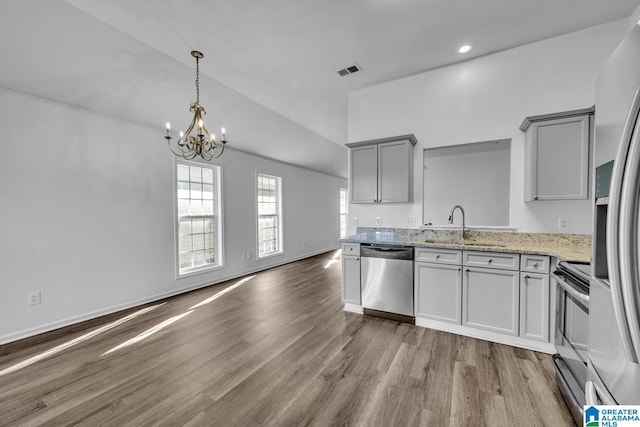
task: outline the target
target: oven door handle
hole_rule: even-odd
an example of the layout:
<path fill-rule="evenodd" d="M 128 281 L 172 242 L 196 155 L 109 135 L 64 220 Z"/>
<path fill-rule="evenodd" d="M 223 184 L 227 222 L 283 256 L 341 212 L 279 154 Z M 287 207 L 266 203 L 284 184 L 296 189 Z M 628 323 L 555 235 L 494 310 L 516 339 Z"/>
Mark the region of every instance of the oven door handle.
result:
<path fill-rule="evenodd" d="M 584 302 L 588 306 L 590 300 L 590 296 L 581 292 L 577 290 L 566 281 L 562 275 L 557 272 L 553 272 L 555 273 L 551 273 L 551 277 L 557 282 L 560 287 L 572 296 L 577 299 Z"/>

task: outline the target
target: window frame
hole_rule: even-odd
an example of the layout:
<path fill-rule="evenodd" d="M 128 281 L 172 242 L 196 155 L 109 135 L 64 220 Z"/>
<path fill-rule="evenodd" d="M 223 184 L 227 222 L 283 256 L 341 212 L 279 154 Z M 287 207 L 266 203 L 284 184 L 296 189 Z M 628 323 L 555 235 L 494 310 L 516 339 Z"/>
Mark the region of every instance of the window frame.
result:
<path fill-rule="evenodd" d="M 175 159 L 173 163 L 173 183 L 174 189 L 173 193 L 174 205 L 174 245 L 175 267 L 176 279 L 184 278 L 217 270 L 224 267 L 224 241 L 223 234 L 224 230 L 222 188 L 222 166 L 199 162 L 179 159 Z M 178 178 L 178 168 L 180 164 L 189 166 L 193 166 L 212 170 L 213 174 L 213 189 L 214 211 L 212 216 L 216 221 L 217 229 L 215 229 L 215 242 L 214 244 L 216 259 L 215 263 L 181 269 L 180 264 L 180 222 L 181 216 L 179 215 Z M 210 215 L 192 215 L 207 217 Z"/>
<path fill-rule="evenodd" d="M 349 200 L 349 194 L 347 188 L 340 188 L 339 193 L 339 235 L 341 239 L 347 237 L 348 231 L 348 222 Z M 344 196 L 345 212 L 342 211 L 343 199 L 343 194 Z M 343 231 L 343 223 L 344 225 L 344 234 Z M 344 220 L 342 219 L 344 214 Z"/>
<path fill-rule="evenodd" d="M 256 171 L 255 184 L 255 205 L 256 217 L 255 221 L 256 231 L 256 258 L 259 260 L 281 255 L 284 253 L 283 230 L 282 188 L 283 178 L 280 176 L 264 173 Z M 259 186 L 259 178 L 275 179 L 276 184 L 276 207 L 277 229 L 276 241 L 277 243 L 277 250 L 261 254 L 260 249 L 261 245 L 260 236 L 260 213 L 258 196 Z"/>

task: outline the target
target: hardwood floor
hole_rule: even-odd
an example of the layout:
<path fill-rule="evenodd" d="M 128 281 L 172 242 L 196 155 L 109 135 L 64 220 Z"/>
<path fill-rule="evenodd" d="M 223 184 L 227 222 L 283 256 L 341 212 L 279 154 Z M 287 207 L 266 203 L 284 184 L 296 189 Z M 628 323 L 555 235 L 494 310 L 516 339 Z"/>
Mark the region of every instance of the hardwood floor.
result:
<path fill-rule="evenodd" d="M 343 312 L 340 300 L 340 260 L 327 265 L 335 253 L 331 252 L 259 273 L 232 289 L 237 280 L 199 290 L 143 307 L 0 348 L 0 426 L 35 425 L 82 425 L 289 426 L 306 425 L 329 426 L 573 426 L 573 422 L 555 385 L 550 356 L 383 319 Z M 215 294 L 225 289 L 230 289 L 216 298 Z"/>

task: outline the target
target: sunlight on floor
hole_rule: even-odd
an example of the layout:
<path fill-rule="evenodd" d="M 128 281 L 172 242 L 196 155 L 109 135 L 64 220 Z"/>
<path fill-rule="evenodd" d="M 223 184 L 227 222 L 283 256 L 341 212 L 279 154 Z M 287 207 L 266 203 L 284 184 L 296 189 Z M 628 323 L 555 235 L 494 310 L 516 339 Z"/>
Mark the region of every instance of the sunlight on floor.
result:
<path fill-rule="evenodd" d="M 172 317 L 149 329 L 135 337 L 113 348 L 102 354 L 104 356 L 120 349 L 124 348 L 141 341 L 156 333 L 175 322 L 194 312 L 191 310 L 176 316 Z"/>
<path fill-rule="evenodd" d="M 189 308 L 190 311 L 201 306 L 208 304 L 218 298 L 238 287 L 247 282 L 255 277 L 255 274 L 242 279 L 225 289 L 215 294 L 208 298 Z"/>
<path fill-rule="evenodd" d="M 339 262 L 342 251 L 342 249 L 338 249 L 330 260 L 325 264 L 324 269 L 326 269 L 330 267 L 332 265 L 338 262 Z"/>
<path fill-rule="evenodd" d="M 255 277 L 255 274 L 242 279 L 225 289 L 216 293 L 204 300 L 189 308 L 187 312 L 181 314 L 170 318 L 153 327 L 133 338 L 113 348 L 102 354 L 104 356 L 123 348 L 124 348 L 139 342 L 158 332 L 168 326 L 194 312 L 195 309 L 211 302 L 235 289 Z"/>
<path fill-rule="evenodd" d="M 165 304 L 167 303 L 162 303 L 154 306 L 147 307 L 113 322 L 103 326 L 97 329 L 53 348 L 2 370 L 0 370 L 0 376 L 2 376 L 19 370 L 60 352 L 77 344 L 87 340 L 111 329 Z"/>

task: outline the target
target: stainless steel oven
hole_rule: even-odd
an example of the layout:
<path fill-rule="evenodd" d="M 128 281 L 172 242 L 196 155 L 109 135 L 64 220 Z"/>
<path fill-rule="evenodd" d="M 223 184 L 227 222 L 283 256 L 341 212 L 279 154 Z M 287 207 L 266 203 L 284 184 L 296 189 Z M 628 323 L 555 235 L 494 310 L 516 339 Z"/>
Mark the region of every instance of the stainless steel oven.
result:
<path fill-rule="evenodd" d="M 565 262 L 561 262 L 552 274 L 557 286 L 556 303 L 556 325 L 554 341 L 557 353 L 553 357 L 558 385 L 577 425 L 582 425 L 582 414 L 585 401 L 585 392 L 584 388 L 587 378 L 588 345 L 589 329 L 589 293 L 590 265 Z"/>

